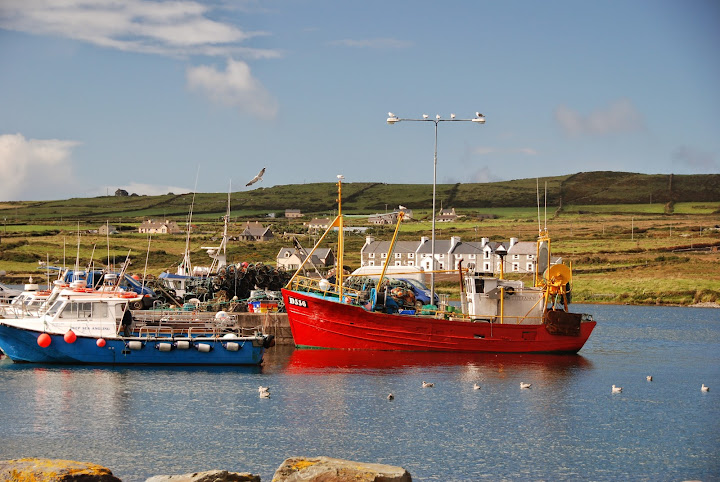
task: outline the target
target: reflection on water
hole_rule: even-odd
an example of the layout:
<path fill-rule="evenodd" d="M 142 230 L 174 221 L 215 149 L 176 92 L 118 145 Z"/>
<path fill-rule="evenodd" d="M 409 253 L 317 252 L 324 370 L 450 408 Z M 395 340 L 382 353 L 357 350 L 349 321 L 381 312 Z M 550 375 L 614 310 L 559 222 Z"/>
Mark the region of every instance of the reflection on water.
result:
<path fill-rule="evenodd" d="M 12 364 L 9 360 L 0 360 L 0 406 L 3 412 L 0 428 L 0 459 L 33 456 L 85 460 L 108 466 L 124 481 L 145 480 L 148 476 L 214 469 L 255 472 L 268 481 L 283 459 L 292 455 L 322 455 L 399 465 L 408 469 L 416 480 L 619 480 L 720 480 L 720 404 L 715 391 L 700 393 L 701 383 L 720 388 L 720 310 L 687 311 L 625 307 L 588 307 L 600 324 L 580 355 L 527 355 L 376 352 L 271 348 L 262 367 L 67 367 Z M 270 385 L 271 399 L 259 399 L 257 386 Z M 625 387 L 621 395 L 610 394 L 611 383 Z M 521 381 L 533 383 L 528 391 L 518 388 Z M 435 382 L 435 388 L 422 388 L 422 380 Z"/>
<path fill-rule="evenodd" d="M 297 349 L 290 353 L 287 369 L 289 373 L 306 374 L 317 372 L 325 373 L 349 370 L 394 370 L 418 367 L 464 367 L 468 368 L 479 367 L 505 366 L 550 367 L 555 370 L 582 368 L 590 368 L 591 363 L 581 355 L 504 354 L 472 353 L 368 351 L 354 350 L 331 350 Z"/>

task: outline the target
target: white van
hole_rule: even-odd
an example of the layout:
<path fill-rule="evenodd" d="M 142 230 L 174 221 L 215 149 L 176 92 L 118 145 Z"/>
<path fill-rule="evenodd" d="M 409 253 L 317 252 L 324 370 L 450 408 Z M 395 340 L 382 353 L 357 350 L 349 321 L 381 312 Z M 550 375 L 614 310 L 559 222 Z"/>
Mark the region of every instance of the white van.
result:
<path fill-rule="evenodd" d="M 424 284 L 425 284 L 425 273 L 423 267 L 413 266 L 388 266 L 385 275 L 385 277 L 407 279 L 414 279 Z M 382 266 L 364 266 L 355 270 L 350 276 L 363 276 L 373 278 L 379 278 L 382 272 Z"/>

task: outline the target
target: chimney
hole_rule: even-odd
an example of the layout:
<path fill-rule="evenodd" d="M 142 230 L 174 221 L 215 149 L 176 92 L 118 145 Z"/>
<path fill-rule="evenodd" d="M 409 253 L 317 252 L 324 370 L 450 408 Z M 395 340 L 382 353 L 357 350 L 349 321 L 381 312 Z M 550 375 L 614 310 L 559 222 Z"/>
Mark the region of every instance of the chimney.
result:
<path fill-rule="evenodd" d="M 420 242 L 421 245 L 429 241 L 429 237 L 425 236 L 422 236 Z"/>
<path fill-rule="evenodd" d="M 510 247 L 512 247 L 516 244 L 518 243 L 518 238 L 514 237 L 511 237 L 510 240 Z"/>
<path fill-rule="evenodd" d="M 484 247 L 489 242 L 489 238 L 485 237 L 484 237 L 482 238 L 481 239 L 481 247 Z"/>
<path fill-rule="evenodd" d="M 373 243 L 375 240 L 376 239 L 372 236 L 366 236 L 366 245 Z"/>
<path fill-rule="evenodd" d="M 452 236 L 451 239 L 451 250 L 458 244 L 461 242 L 461 238 L 458 236 Z"/>

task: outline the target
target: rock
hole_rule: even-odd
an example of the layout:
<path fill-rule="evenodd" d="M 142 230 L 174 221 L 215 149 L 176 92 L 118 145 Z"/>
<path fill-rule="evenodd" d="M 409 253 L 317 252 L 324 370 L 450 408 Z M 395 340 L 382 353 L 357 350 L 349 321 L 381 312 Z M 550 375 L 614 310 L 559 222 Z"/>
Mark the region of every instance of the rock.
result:
<path fill-rule="evenodd" d="M 146 482 L 261 482 L 260 476 L 255 475 L 248 473 L 242 473 L 230 472 L 222 470 L 213 470 L 203 472 L 191 473 L 180 475 L 162 475 L 154 476 L 146 480 Z"/>
<path fill-rule="evenodd" d="M 285 460 L 275 473 L 272 482 L 343 482 L 347 481 L 360 482 L 412 482 L 411 475 L 402 467 L 380 464 L 351 461 L 326 457 L 293 457 Z"/>
<path fill-rule="evenodd" d="M 0 480 L 31 481 L 58 482 L 121 482 L 108 468 L 90 463 L 67 460 L 31 458 L 23 458 L 0 461 Z"/>

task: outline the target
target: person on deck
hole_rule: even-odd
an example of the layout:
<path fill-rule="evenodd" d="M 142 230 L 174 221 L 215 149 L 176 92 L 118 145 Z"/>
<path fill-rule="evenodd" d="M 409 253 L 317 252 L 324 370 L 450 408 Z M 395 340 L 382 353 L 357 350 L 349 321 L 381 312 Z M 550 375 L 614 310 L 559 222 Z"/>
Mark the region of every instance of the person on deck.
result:
<path fill-rule="evenodd" d="M 123 330 L 123 336 L 131 336 L 131 326 L 133 322 L 132 314 L 128 303 L 124 306 L 124 311 L 121 323 Z"/>

